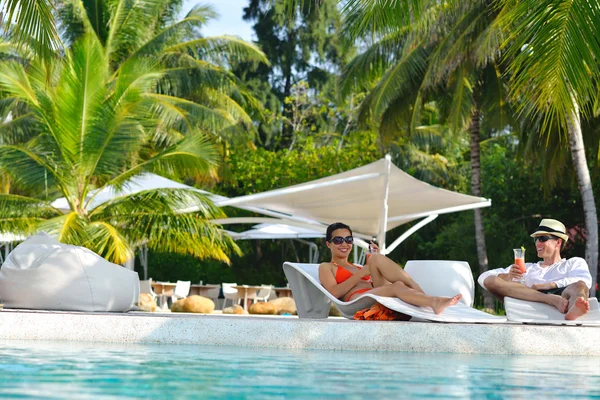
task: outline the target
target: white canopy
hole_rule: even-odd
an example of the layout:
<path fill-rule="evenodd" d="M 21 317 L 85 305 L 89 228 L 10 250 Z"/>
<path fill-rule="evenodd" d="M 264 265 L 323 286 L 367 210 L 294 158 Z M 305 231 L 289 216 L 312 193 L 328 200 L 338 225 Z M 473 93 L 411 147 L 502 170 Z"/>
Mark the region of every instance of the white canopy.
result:
<path fill-rule="evenodd" d="M 226 200 L 227 198 L 180 183 L 152 173 L 145 172 L 141 174 L 133 177 L 124 184 L 122 188 L 118 189 L 111 186 L 104 187 L 97 194 L 94 190 L 88 197 L 87 201 L 92 198 L 88 208 L 92 209 L 106 202 L 114 199 L 118 197 L 129 195 L 148 190 L 157 189 L 186 189 L 193 190 L 206 195 L 214 202 Z M 70 211 L 69 205 L 65 196 L 52 201 L 52 206 L 64 212 Z"/>
<path fill-rule="evenodd" d="M 235 239 L 287 239 L 310 238 L 325 238 L 325 233 L 301 227 L 283 224 L 277 224 L 263 223 L 254 226 L 252 229 L 241 232 L 227 232 Z"/>
<path fill-rule="evenodd" d="M 324 225 L 339 221 L 347 224 L 358 233 L 376 237 L 383 252 L 388 253 L 404 239 L 404 235 L 386 249 L 385 235 L 388 230 L 417 219 L 427 217 L 418 227 L 414 226 L 412 232 L 441 214 L 490 206 L 491 200 L 441 189 L 414 178 L 393 165 L 390 156 L 370 164 L 332 176 L 285 188 L 235 198 L 217 202 L 218 206 L 232 206 L 267 210 L 284 218 L 306 222 L 312 220 Z"/>

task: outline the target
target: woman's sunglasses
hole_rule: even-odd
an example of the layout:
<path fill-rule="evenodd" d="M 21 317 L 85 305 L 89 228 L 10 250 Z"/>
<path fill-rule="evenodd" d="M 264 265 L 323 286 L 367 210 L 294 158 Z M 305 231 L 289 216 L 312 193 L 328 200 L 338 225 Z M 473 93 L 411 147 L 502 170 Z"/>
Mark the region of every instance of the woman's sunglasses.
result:
<path fill-rule="evenodd" d="M 343 243 L 344 241 L 348 244 L 353 244 L 353 237 L 351 236 L 344 237 L 338 236 L 331 238 L 330 242 L 336 244 L 334 245 L 339 245 Z"/>
<path fill-rule="evenodd" d="M 534 242 L 538 241 L 543 243 L 548 241 L 549 240 L 555 240 L 559 239 L 553 236 L 538 236 L 534 238 Z"/>

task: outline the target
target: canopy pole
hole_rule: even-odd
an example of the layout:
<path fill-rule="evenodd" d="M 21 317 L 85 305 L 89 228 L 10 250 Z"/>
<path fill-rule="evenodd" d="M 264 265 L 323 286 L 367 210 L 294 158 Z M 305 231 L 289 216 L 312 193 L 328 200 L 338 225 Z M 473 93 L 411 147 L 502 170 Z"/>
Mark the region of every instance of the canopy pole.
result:
<path fill-rule="evenodd" d="M 385 160 L 384 185 L 384 195 L 383 199 L 381 220 L 380 231 L 377 239 L 378 241 L 381 254 L 386 254 L 386 239 L 388 212 L 389 181 L 390 176 L 391 164 L 391 156 L 386 153 Z"/>
<path fill-rule="evenodd" d="M 143 268 L 143 270 L 144 280 L 148 280 L 148 248 L 146 244 L 143 244 L 139 249 L 139 254 L 140 262 Z"/>
<path fill-rule="evenodd" d="M 392 243 L 387 250 L 386 253 L 387 254 L 391 253 L 394 249 L 411 235 L 418 230 L 438 217 L 438 214 L 434 214 L 422 220 L 413 226 L 405 232 Z"/>

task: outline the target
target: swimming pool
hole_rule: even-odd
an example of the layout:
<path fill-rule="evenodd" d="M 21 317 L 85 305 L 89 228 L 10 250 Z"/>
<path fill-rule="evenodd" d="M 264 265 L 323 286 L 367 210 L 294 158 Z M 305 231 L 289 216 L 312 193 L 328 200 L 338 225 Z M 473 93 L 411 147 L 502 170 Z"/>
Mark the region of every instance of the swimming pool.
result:
<path fill-rule="evenodd" d="M 500 399 L 505 398 L 590 398 L 600 396 L 600 360 L 596 357 L 572 357 L 506 356 L 386 352 L 319 351 L 195 346 L 185 345 L 136 345 L 92 343 L 18 341 L 0 341 L 0 398 L 106 399 L 111 398 L 185 399 L 208 398 L 242 398 L 265 399 L 300 398 L 444 398 Z"/>

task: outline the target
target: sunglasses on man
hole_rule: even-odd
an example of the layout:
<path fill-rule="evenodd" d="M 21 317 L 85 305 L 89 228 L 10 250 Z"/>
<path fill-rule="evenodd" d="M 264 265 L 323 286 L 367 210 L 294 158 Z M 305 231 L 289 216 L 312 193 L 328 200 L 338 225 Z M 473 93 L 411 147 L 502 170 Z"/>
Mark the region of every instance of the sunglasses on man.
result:
<path fill-rule="evenodd" d="M 344 237 L 338 236 L 334 236 L 330 241 L 330 242 L 335 244 L 336 245 L 340 245 L 344 242 L 346 242 L 348 244 L 353 244 L 353 237 L 351 236 Z"/>
<path fill-rule="evenodd" d="M 552 236 L 538 236 L 534 238 L 534 242 L 538 241 L 543 243 L 548 241 L 549 240 L 556 240 L 559 238 Z"/>

